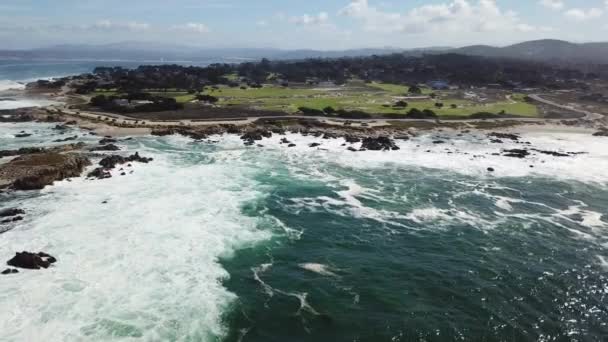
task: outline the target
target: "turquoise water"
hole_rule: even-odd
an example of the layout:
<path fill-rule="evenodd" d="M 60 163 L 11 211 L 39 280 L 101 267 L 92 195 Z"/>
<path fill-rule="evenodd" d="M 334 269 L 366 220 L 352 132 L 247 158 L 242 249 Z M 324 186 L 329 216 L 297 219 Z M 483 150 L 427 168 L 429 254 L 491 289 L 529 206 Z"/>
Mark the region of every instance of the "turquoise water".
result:
<path fill-rule="evenodd" d="M 408 142 L 400 142 L 401 151 L 353 153 L 346 151 L 341 140 L 322 140 L 294 135 L 288 137 L 297 147 L 280 146 L 278 136 L 263 141 L 264 148 L 247 147 L 235 136 L 213 137 L 217 143 L 196 143 L 184 137 L 140 137 L 119 143 L 128 153 L 136 151 L 156 159 L 149 165 L 134 165 L 133 174 L 104 181 L 67 180 L 37 193 L 4 194 L 0 199 L 0 208 L 18 206 L 27 210 L 26 220 L 0 236 L 0 259 L 8 260 L 16 250 L 46 251 L 60 259 L 55 268 L 43 271 L 26 271 L 0 280 L 0 340 L 14 341 L 33 340 L 62 341 L 84 340 L 203 341 L 598 341 L 607 340 L 608 268 L 608 181 L 605 139 L 572 133 L 528 133 L 523 136 L 537 148 L 586 153 L 568 159 L 537 155 L 523 160 L 492 156 L 492 152 L 511 146 L 488 145 L 481 135 L 463 137 L 442 133 L 453 145 L 433 146 L 434 134 L 424 134 Z M 57 138 L 49 126 L 0 124 L 0 144 L 14 148 L 35 143 L 43 145 Z M 35 141 L 22 142 L 11 135 L 22 130 L 38 130 Z M 325 151 L 306 147 L 312 141 L 320 141 Z M 497 168 L 492 175 L 486 171 L 488 166 Z"/>

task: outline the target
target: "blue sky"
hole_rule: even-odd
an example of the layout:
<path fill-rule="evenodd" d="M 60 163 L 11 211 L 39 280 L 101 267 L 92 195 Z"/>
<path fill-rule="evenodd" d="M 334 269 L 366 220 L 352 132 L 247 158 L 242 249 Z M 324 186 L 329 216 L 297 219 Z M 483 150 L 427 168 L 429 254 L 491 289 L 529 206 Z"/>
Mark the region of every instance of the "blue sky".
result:
<path fill-rule="evenodd" d="M 337 49 L 389 46 L 407 48 L 438 46 L 460 46 L 472 44 L 502 45 L 539 38 L 557 38 L 580 42 L 608 40 L 608 0 L 351 0 L 309 0 L 303 1 L 271 0 L 37 0 L 0 0 L 0 48 L 25 48 L 63 44 L 98 44 L 128 41 L 139 41 L 211 47 L 255 47 Z"/>

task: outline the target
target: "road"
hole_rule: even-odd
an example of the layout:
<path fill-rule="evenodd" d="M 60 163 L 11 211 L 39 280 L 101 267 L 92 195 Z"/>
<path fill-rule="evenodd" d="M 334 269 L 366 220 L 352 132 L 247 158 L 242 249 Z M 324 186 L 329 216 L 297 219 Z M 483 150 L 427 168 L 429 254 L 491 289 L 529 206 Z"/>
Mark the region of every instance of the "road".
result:
<path fill-rule="evenodd" d="M 536 101 L 555 107 L 563 109 L 569 110 L 580 113 L 585 115 L 584 119 L 593 121 L 594 120 L 598 120 L 604 118 L 604 115 L 592 112 L 582 109 L 571 106 L 559 104 L 555 102 L 543 98 L 537 94 L 529 95 L 529 97 Z"/>

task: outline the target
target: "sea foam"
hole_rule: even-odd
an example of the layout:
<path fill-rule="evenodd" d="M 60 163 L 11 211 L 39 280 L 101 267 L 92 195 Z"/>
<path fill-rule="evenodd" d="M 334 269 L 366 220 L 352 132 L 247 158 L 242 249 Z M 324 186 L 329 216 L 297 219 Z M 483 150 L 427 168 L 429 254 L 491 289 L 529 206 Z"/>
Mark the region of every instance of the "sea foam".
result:
<path fill-rule="evenodd" d="M 219 282 L 229 276 L 217 261 L 223 257 L 230 257 L 236 249 L 270 238 L 270 233 L 259 229 L 257 219 L 241 215 L 241 206 L 262 196 L 251 177 L 256 172 L 248 167 L 219 162 L 207 163 L 192 162 L 200 152 L 187 152 L 180 138 L 150 139 L 150 143 L 173 147 L 175 152 L 163 153 L 145 143 L 137 147 L 141 154 L 155 158 L 153 163 L 145 165 L 134 163 L 132 175 L 120 176 L 116 171 L 112 179 L 91 182 L 83 179 L 60 182 L 25 203 L 7 203 L 21 206 L 27 211 L 28 222 L 1 236 L 0 245 L 0 260 L 7 260 L 17 251 L 47 251 L 59 259 L 56 267 L 42 271 L 23 271 L 13 279 L 5 278 L 0 284 L 0 300 L 7 309 L 0 313 L 0 339 L 16 341 L 104 340 L 113 339 L 173 340 L 178 341 L 215 339 L 226 333 L 221 317 L 234 298 Z"/>

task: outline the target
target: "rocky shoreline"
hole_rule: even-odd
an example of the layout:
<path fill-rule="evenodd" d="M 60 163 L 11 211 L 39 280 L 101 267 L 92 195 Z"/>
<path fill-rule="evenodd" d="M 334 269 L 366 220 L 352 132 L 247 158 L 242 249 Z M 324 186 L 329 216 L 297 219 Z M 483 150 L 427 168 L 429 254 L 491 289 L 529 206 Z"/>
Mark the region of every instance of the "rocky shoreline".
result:
<path fill-rule="evenodd" d="M 342 126 L 327 123 L 314 119 L 273 120 L 263 119 L 244 125 L 226 124 L 216 124 L 204 126 L 158 126 L 150 128 L 150 134 L 157 136 L 180 135 L 191 138 L 194 142 L 211 142 L 211 138 L 220 135 L 237 135 L 246 147 L 257 148 L 265 139 L 280 136 L 279 144 L 289 148 L 298 146 L 287 135 L 291 133 L 318 138 L 313 142 L 307 142 L 307 147 L 313 149 L 323 149 L 324 140 L 344 139 L 341 146 L 346 150 L 354 153 L 366 151 L 384 151 L 390 153 L 400 149 L 398 142 L 413 139 L 425 130 L 433 132 L 432 145 L 446 145 L 444 153 L 469 155 L 468 151 L 451 148 L 449 138 L 443 132 L 448 130 L 458 136 L 476 133 L 486 144 L 518 144 L 517 148 L 498 148 L 494 155 L 506 158 L 524 159 L 534 155 L 543 155 L 558 158 L 574 157 L 584 152 L 577 151 L 573 152 L 553 151 L 535 148 L 518 134 L 512 132 L 512 125 L 498 126 L 486 125 L 484 130 L 460 123 L 449 123 L 442 126 L 426 125 L 419 127 L 393 125 L 378 127 L 353 126 L 346 124 Z M 0 151 L 0 158 L 4 159 L 0 164 L 0 191 L 19 191 L 40 190 L 58 181 L 80 177 L 89 169 L 85 176 L 89 180 L 101 180 L 110 178 L 114 175 L 125 176 L 133 172 L 133 163 L 149 163 L 154 160 L 135 153 L 127 156 L 113 153 L 120 151 L 120 142 L 132 139 L 103 136 L 93 145 L 74 143 L 51 147 L 24 147 L 19 149 Z M 88 121 L 79 120 L 41 108 L 30 108 L 4 112 L 0 117 L 3 122 L 32 122 L 57 123 L 54 129 L 62 134 L 69 131 L 69 126 L 74 125 L 89 131 L 89 135 L 99 135 L 90 128 Z M 57 260 L 44 252 L 37 253 L 21 252 L 8 262 L 9 266 L 30 269 L 47 268 Z M 15 223 L 24 220 L 25 211 L 15 208 L 0 211 L 0 234 L 11 230 Z M 598 126 L 593 135 L 599 137 L 608 137 L 608 129 Z M 69 142 L 78 137 L 69 136 L 52 142 Z M 1 274 L 12 274 L 20 272 L 15 268 L 8 268 Z M 487 167 L 487 172 L 494 173 L 496 167 Z M 98 160 L 98 164 L 91 170 L 92 160 Z M 471 155 L 476 158 L 484 156 Z"/>

